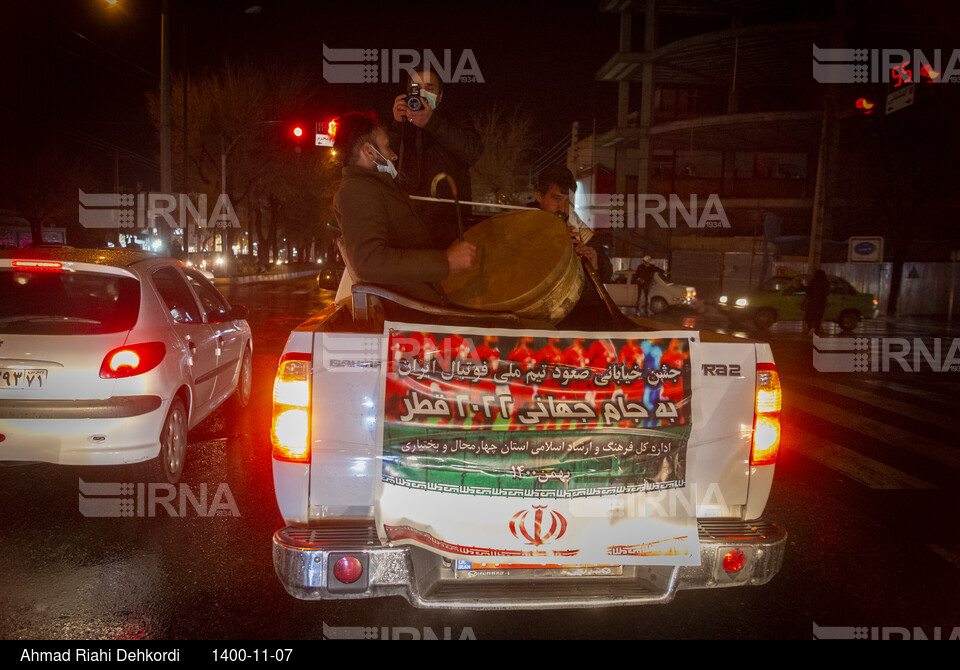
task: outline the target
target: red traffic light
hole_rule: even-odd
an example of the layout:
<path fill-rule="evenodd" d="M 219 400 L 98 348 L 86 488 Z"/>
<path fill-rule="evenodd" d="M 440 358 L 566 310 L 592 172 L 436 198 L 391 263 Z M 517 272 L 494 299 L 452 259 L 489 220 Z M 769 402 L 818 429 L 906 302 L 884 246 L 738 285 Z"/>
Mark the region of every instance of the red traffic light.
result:
<path fill-rule="evenodd" d="M 861 97 L 856 102 L 856 107 L 864 113 L 868 114 L 872 113 L 876 103 L 871 102 L 865 98 Z"/>
<path fill-rule="evenodd" d="M 295 137 L 299 138 L 302 137 L 303 133 L 303 129 L 300 125 L 296 126 L 292 129 L 292 133 Z"/>
<path fill-rule="evenodd" d="M 932 81 L 938 78 L 940 74 L 940 72 L 933 70 L 928 64 L 924 64 L 921 68 L 921 76 L 929 81 Z"/>

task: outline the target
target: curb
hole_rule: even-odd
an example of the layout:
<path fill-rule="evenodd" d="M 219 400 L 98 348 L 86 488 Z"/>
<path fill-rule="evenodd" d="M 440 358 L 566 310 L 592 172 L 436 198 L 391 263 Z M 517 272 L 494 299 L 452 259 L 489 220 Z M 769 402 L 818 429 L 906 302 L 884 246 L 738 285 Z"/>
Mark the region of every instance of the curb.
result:
<path fill-rule="evenodd" d="M 242 284 L 255 283 L 267 281 L 276 281 L 317 275 L 317 271 L 302 271 L 304 272 L 284 273 L 268 273 L 257 275 L 223 278 L 217 278 L 217 283 L 221 282 L 233 284 Z"/>

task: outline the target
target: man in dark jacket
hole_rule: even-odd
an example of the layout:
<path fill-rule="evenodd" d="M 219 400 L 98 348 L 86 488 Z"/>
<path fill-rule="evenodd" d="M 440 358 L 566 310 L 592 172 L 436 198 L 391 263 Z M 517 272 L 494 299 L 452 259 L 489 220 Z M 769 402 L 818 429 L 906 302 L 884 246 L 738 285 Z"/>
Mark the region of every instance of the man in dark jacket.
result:
<path fill-rule="evenodd" d="M 556 214 L 569 224 L 576 253 L 589 261 L 603 283 L 609 282 L 613 273 L 612 265 L 600 241 L 589 228 L 577 222 L 571 223 L 568 212 L 569 204 L 569 193 L 576 190 L 576 183 L 570 170 L 562 166 L 553 166 L 545 169 L 540 173 L 536 189 L 536 204 L 541 210 Z"/>
<path fill-rule="evenodd" d="M 392 162 L 397 158 L 390 148 L 387 133 L 372 115 L 353 112 L 339 118 L 335 149 L 343 165 L 343 179 L 334 199 L 334 209 L 343 237 L 346 265 L 356 280 L 385 286 L 410 297 L 429 302 L 441 302 L 443 293 L 439 283 L 453 270 L 470 268 L 474 262 L 476 250 L 472 244 L 457 241 L 446 248 L 437 245 L 430 232 L 411 207 L 409 199 L 395 183 L 396 172 Z"/>
<path fill-rule="evenodd" d="M 655 276 L 659 270 L 656 266 L 652 264 L 650 255 L 646 255 L 635 271 L 634 278 L 636 284 L 638 288 L 637 314 L 645 313 L 649 315 L 649 292 L 652 287 L 653 281 Z"/>
<path fill-rule="evenodd" d="M 576 183 L 570 170 L 562 166 L 555 166 L 541 171 L 536 189 L 536 204 L 541 210 L 558 215 L 568 224 L 575 252 L 594 269 L 601 285 L 612 278 L 612 264 L 599 240 L 590 229 L 577 221 L 571 222 L 568 212 L 569 204 L 569 192 L 576 190 Z M 597 288 L 588 280 L 584 287 L 580 299 L 569 314 L 557 325 L 557 329 L 585 329 L 605 324 L 609 318 L 609 310 Z"/>
<path fill-rule="evenodd" d="M 388 129 L 391 145 L 398 157 L 398 185 L 410 195 L 430 196 L 433 178 L 439 173 L 447 173 L 455 182 L 459 201 L 471 200 L 470 166 L 478 160 L 483 149 L 480 137 L 469 124 L 459 121 L 445 108 L 439 108 L 444 94 L 442 82 L 435 72 L 414 72 L 410 83 L 419 85 L 423 109 L 411 110 L 407 104 L 408 96 L 403 94 L 396 97 L 393 104 L 393 122 Z M 414 201 L 413 208 L 428 225 L 438 245 L 445 246 L 458 238 L 457 212 L 452 204 Z M 444 181 L 438 184 L 436 196 L 440 198 L 453 199 L 453 194 L 448 183 Z M 470 212 L 468 207 L 460 205 L 461 218 L 465 221 Z"/>

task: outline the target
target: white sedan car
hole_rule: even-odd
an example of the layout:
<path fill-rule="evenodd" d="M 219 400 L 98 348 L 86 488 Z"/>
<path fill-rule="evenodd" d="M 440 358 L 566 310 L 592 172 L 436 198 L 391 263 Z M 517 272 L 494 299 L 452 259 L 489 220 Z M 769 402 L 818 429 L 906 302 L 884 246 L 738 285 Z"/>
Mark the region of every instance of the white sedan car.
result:
<path fill-rule="evenodd" d="M 696 298 L 696 291 L 694 287 L 672 283 L 662 274 L 658 272 L 654 274 L 648 294 L 649 308 L 652 313 L 659 314 L 672 307 L 693 305 Z M 635 309 L 638 314 L 641 310 L 639 291 L 634 278 L 635 270 L 625 270 L 614 273 L 611 283 L 604 284 L 605 289 L 617 305 L 622 308 Z"/>
<path fill-rule="evenodd" d="M 233 306 L 198 272 L 173 259 L 132 251 L 61 248 L 22 249 L 0 252 L 0 418 L 0 461 L 29 461 L 76 465 L 137 464 L 137 476 L 147 481 L 178 483 L 183 470 L 188 431 L 229 398 L 241 408 L 249 402 L 252 382 L 252 341 L 244 306 Z"/>

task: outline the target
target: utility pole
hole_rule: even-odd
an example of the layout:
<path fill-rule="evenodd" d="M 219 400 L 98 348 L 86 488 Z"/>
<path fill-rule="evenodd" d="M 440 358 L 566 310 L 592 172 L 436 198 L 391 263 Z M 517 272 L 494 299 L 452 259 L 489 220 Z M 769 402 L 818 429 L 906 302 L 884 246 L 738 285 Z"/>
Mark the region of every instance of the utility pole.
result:
<path fill-rule="evenodd" d="M 182 177 L 182 194 L 188 194 L 189 188 L 188 171 L 189 167 L 188 156 L 188 110 L 187 45 L 186 16 L 182 17 L 182 62 L 181 66 L 182 80 Z M 190 231 L 191 225 L 188 217 L 184 217 L 188 220 L 180 221 L 183 234 L 183 245 L 184 259 L 189 260 Z"/>
<path fill-rule="evenodd" d="M 161 11 L 161 85 L 160 160 L 161 176 L 160 191 L 164 194 L 171 194 L 172 190 L 171 155 L 171 130 L 170 107 L 171 88 L 170 67 L 170 0 L 163 0 Z"/>
<path fill-rule="evenodd" d="M 824 220 L 826 203 L 827 157 L 829 138 L 829 119 L 830 113 L 829 104 L 825 104 L 822 119 L 815 186 L 809 247 L 807 272 L 812 275 L 820 267 L 822 252 L 822 244 Z"/>

